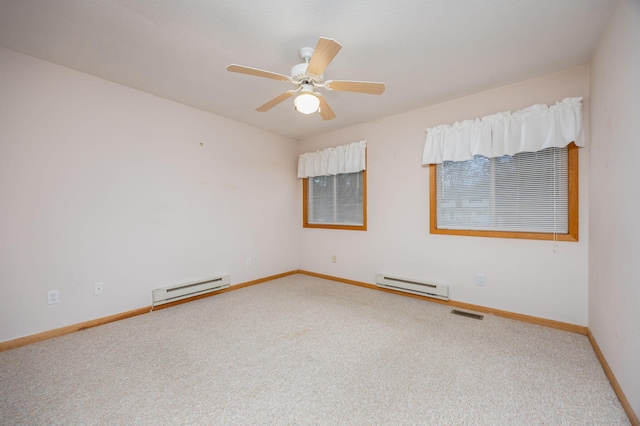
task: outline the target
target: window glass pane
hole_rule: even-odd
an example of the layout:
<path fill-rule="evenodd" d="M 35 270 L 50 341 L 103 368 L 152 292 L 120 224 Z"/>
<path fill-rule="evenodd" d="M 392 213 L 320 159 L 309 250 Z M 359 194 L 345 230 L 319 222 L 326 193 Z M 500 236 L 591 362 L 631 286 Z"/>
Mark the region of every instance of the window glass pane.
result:
<path fill-rule="evenodd" d="M 463 162 L 446 162 L 438 166 L 438 183 L 440 181 L 438 199 L 438 228 L 445 229 L 485 229 L 490 223 L 491 210 L 489 205 L 490 199 L 490 159 L 478 156 L 471 160 Z"/>
<path fill-rule="evenodd" d="M 321 176 L 308 179 L 308 224 L 354 225 L 363 225 L 363 172 L 358 173 L 342 174 L 334 176 Z"/>
<path fill-rule="evenodd" d="M 317 177 L 309 178 L 309 198 L 308 202 L 309 208 L 309 223 L 327 223 L 327 218 L 333 218 L 333 213 L 334 207 L 333 203 L 334 193 L 334 176 L 321 176 Z"/>
<path fill-rule="evenodd" d="M 363 224 L 363 213 L 362 204 L 363 200 L 361 183 L 362 173 L 352 173 L 350 174 L 340 174 L 336 176 L 336 220 L 338 223 Z"/>
<path fill-rule="evenodd" d="M 550 148 L 534 153 L 525 153 L 489 159 L 478 156 L 471 160 L 462 162 L 446 162 L 437 166 L 437 229 L 562 233 L 568 233 L 568 148 Z"/>

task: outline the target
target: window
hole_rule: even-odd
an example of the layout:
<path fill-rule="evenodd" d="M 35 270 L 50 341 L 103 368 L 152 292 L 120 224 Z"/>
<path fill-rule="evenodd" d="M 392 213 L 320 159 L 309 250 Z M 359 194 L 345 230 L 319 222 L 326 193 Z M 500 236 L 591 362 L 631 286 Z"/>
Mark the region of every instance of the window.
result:
<path fill-rule="evenodd" d="M 536 152 L 525 152 L 509 156 L 490 158 L 477 155 L 471 160 L 456 162 L 448 161 L 430 166 L 431 233 L 439 234 L 536 239 L 555 239 L 565 241 L 578 241 L 578 149 L 573 143 L 563 148 L 549 148 Z"/>
<path fill-rule="evenodd" d="M 354 173 L 347 173 L 328 176 L 320 176 L 310 177 L 303 180 L 303 226 L 313 228 L 325 228 L 359 230 L 366 230 L 366 170 Z"/>

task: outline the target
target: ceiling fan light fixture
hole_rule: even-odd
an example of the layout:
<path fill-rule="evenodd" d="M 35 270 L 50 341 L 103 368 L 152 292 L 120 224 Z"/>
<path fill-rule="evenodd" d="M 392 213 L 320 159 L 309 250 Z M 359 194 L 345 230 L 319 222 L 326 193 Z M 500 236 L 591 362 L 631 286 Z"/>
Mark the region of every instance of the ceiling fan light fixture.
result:
<path fill-rule="evenodd" d="M 320 100 L 314 95 L 308 92 L 303 92 L 294 99 L 294 103 L 296 110 L 304 114 L 311 114 L 317 112 L 320 104 Z"/>

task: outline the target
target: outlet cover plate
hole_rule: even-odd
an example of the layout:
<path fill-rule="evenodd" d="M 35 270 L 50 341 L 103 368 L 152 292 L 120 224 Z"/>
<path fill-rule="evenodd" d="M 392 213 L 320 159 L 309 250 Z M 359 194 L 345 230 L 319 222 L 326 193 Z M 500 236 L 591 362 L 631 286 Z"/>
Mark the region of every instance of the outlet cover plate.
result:
<path fill-rule="evenodd" d="M 52 290 L 47 292 L 48 302 L 48 304 L 54 304 L 59 303 L 60 299 L 59 292 L 59 290 Z"/>

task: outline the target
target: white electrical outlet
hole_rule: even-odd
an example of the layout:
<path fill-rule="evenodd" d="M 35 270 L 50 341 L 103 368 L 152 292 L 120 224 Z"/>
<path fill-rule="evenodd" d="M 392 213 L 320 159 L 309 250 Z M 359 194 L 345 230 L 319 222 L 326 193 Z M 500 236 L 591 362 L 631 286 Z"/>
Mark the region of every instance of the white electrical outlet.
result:
<path fill-rule="evenodd" d="M 476 285 L 480 286 L 484 286 L 485 284 L 485 275 L 483 274 L 477 274 L 476 277 Z"/>
<path fill-rule="evenodd" d="M 95 283 L 94 286 L 94 295 L 99 296 L 97 295 L 102 295 L 103 293 L 104 288 L 103 283 Z"/>
<path fill-rule="evenodd" d="M 332 258 L 332 262 L 335 263 L 337 262 L 337 258 L 336 255 L 333 255 Z"/>
<path fill-rule="evenodd" d="M 48 304 L 55 304 L 60 302 L 60 299 L 59 290 L 52 290 L 47 292 L 48 300 Z"/>

